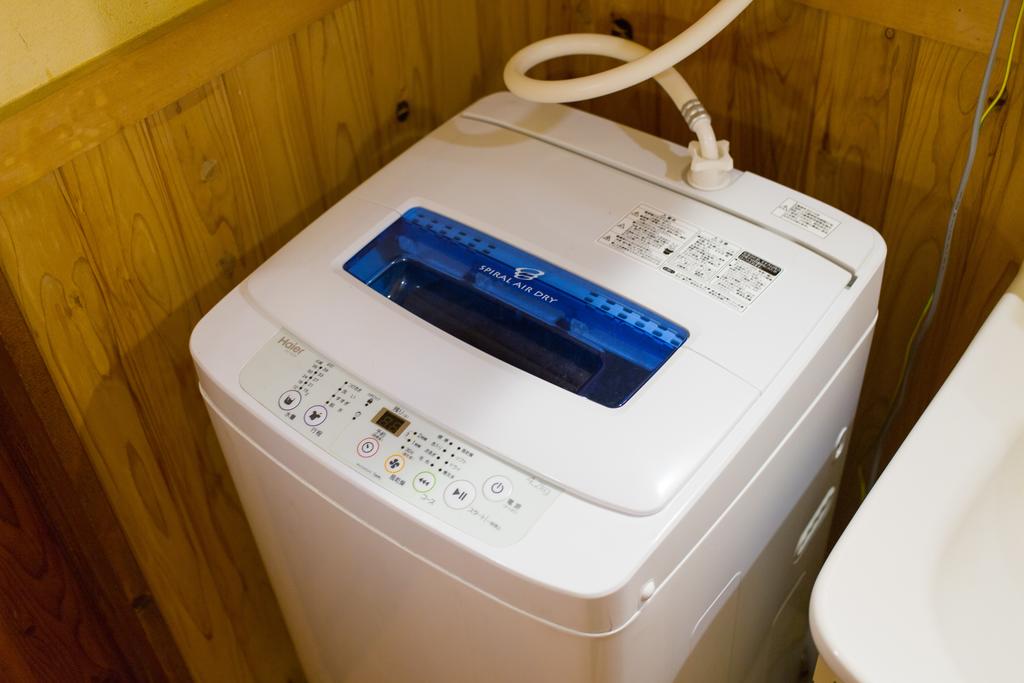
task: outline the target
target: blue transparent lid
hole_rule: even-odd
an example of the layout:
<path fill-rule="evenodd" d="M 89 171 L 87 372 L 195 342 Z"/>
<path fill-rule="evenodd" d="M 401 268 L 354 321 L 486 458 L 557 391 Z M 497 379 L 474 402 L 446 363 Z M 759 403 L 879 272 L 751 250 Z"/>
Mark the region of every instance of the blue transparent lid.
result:
<path fill-rule="evenodd" d="M 523 371 L 607 407 L 621 407 L 688 338 L 687 330 L 574 274 L 475 229 L 424 208 L 413 208 L 407 211 L 344 264 L 345 270 L 395 303 L 447 333 Z"/>

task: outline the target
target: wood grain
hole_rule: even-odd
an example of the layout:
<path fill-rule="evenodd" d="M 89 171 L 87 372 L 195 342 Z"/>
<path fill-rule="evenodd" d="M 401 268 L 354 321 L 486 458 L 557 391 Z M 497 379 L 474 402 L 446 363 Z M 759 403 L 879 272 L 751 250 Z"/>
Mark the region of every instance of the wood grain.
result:
<path fill-rule="evenodd" d="M 973 229 L 966 230 L 960 243 L 964 250 L 963 259 L 954 279 L 950 309 L 955 315 L 943 332 L 949 341 L 942 348 L 942 367 L 951 367 L 973 337 L 972 331 L 979 327 L 1013 279 L 1024 253 L 1024 194 L 1019 189 L 1024 186 L 1024 172 L 1019 163 L 1020 154 L 1024 151 L 1024 98 L 1014 97 L 1001 109 L 994 110 L 987 120 L 988 130 L 980 154 L 989 168 L 979 186 L 975 186 L 978 197 L 971 200 L 978 206 L 978 217 Z M 1024 72 L 1017 70 L 1009 87 L 1015 92 L 1024 92 Z"/>
<path fill-rule="evenodd" d="M 806 162 L 805 191 L 873 226 L 881 226 L 891 184 L 906 103 L 919 40 L 911 35 L 831 14 L 826 21 L 823 52 L 817 78 L 810 142 Z M 849 67 L 850 63 L 857 63 L 856 70 Z"/>
<path fill-rule="evenodd" d="M 0 403 L 0 418 L 4 418 L 0 440 L 0 679 L 9 681 L 106 680 L 131 677 L 131 669 L 99 620 L 91 600 L 76 577 L 51 528 L 50 523 L 31 494 L 31 485 L 17 470 L 17 461 L 28 456 L 24 443 L 10 431 L 6 421 L 17 407 L 2 399 Z"/>
<path fill-rule="evenodd" d="M 482 92 L 487 93 L 505 90 L 502 75 L 505 63 L 512 54 L 533 41 L 569 30 L 563 9 L 567 3 L 552 3 L 535 0 L 524 2 L 520 0 L 476 0 L 477 27 L 475 31 L 480 56 Z M 546 65 L 536 67 L 536 73 L 547 76 L 550 72 Z"/>
<path fill-rule="evenodd" d="M 59 174 L 27 188 L 0 211 L 4 259 L 14 291 L 30 323 L 44 334 L 41 350 L 90 452 L 94 465 L 176 637 L 199 680 L 281 680 L 298 675 L 285 635 L 221 461 L 201 457 L 210 444 L 185 342 L 199 310 L 185 289 L 189 267 L 173 240 L 181 232 L 173 221 L 152 160 L 153 154 L 141 127 L 78 159 Z M 48 239 L 39 240 L 35 220 L 50 220 Z M 240 596 L 225 610 L 223 599 L 248 588 L 255 596 Z M 260 660 L 257 668 L 247 663 L 247 654 Z M 240 624 L 251 627 L 236 634 Z M 259 618 L 246 618 L 254 610 Z"/>
<path fill-rule="evenodd" d="M 861 428 L 855 434 L 852 449 L 856 454 L 872 451 L 883 417 L 894 398 L 904 350 L 933 285 L 949 211 L 965 159 L 973 107 L 984 66 L 983 56 L 943 44 L 923 40 L 917 53 L 911 89 L 907 97 L 903 132 L 900 136 L 892 183 L 880 229 L 890 249 L 886 267 L 887 279 L 882 295 L 876 345 L 870 361 L 859 412 Z M 950 310 L 948 297 L 940 308 L 934 334 L 926 341 L 918 370 L 925 373 L 910 378 L 910 410 L 902 414 L 891 433 L 888 452 L 902 440 L 915 418 L 951 368 L 939 366 L 934 343 L 945 339 L 941 331 Z M 958 236 L 962 238 L 981 227 L 977 224 L 977 190 L 990 170 L 982 156 L 973 174 L 972 193 L 967 197 L 959 217 Z M 962 241 L 955 242 L 950 287 L 956 288 L 956 265 L 963 258 Z M 988 128 L 983 143 L 988 143 L 992 128 Z"/>
<path fill-rule="evenodd" d="M 838 677 L 820 656 L 817 661 L 813 675 L 813 683 L 842 683 Z"/>
<path fill-rule="evenodd" d="M 652 49 L 662 42 L 659 2 L 655 0 L 593 0 L 588 3 L 577 3 L 564 8 L 560 15 L 554 15 L 554 20 L 564 27 L 558 32 L 581 32 L 610 34 L 624 36 L 632 35 L 632 39 Z M 579 102 L 575 106 L 590 112 L 642 130 L 659 130 L 660 102 L 664 96 L 660 88 L 651 80 L 626 90 L 589 101 Z M 547 78 L 571 78 L 601 71 L 620 65 L 618 61 L 600 57 L 580 57 L 552 61 Z"/>
<path fill-rule="evenodd" d="M 741 125 L 734 125 L 732 138 L 739 153 L 756 160 L 744 165 L 756 172 L 793 187 L 802 187 L 806 174 L 804 159 L 810 142 L 817 69 L 821 59 L 825 19 L 824 15 L 787 1 L 757 3 L 756 11 L 743 14 L 738 25 L 743 35 L 757 36 L 757 40 L 741 40 L 737 56 L 737 73 L 732 80 L 734 91 L 731 111 Z"/>
<path fill-rule="evenodd" d="M 1001 3 L 992 1 L 986 2 L 975 2 L 968 0 L 845 0 L 798 0 L 805 4 L 834 14 L 858 19 L 971 51 L 987 54 L 990 48 L 992 36 L 998 17 Z M 1000 54 L 1004 58 L 1009 48 L 1008 40 L 1001 45 Z"/>
<path fill-rule="evenodd" d="M 233 0 L 212 4 L 189 19 L 131 45 L 129 50 L 118 50 L 99 59 L 96 64 L 62 80 L 59 87 L 40 99 L 14 102 L 0 110 L 0 198 L 37 179 L 161 107 L 190 92 L 244 58 L 286 38 L 290 34 L 348 0 Z"/>
<path fill-rule="evenodd" d="M 123 659 L 125 666 L 118 678 L 145 681 L 185 681 L 190 679 L 179 652 L 87 456 L 6 281 L 0 280 L 0 443 L 19 479 L 11 487 L 15 494 L 35 501 L 64 563 L 69 569 L 67 592 L 70 601 L 87 603 L 90 616 L 76 627 L 84 630 L 100 628 L 111 640 L 109 649 Z M 55 647 L 42 638 L 24 638 L 21 632 L 15 636 L 19 646 Z M 45 662 L 35 672 L 43 680 L 58 680 Z M 34 582 L 22 581 L 20 594 L 31 595 Z M 20 652 L 10 651 L 1 659 L 12 662 L 21 657 Z M 64 680 L 84 678 L 88 663 L 79 673 Z M 56 653 L 60 656 L 75 655 L 73 651 Z M 104 638 L 94 632 L 91 638 Z"/>
<path fill-rule="evenodd" d="M 370 92 L 371 78 L 367 37 L 362 23 L 361 6 L 357 3 L 349 3 L 297 32 L 294 41 L 299 72 L 305 75 L 303 92 L 306 96 L 315 165 L 326 203 L 333 204 L 383 164 L 382 150 L 373 138 L 378 125 L 379 113 L 373 103 L 366 98 L 351 96 L 356 92 Z"/>
<path fill-rule="evenodd" d="M 0 264 L 39 343 L 40 350 L 189 667 L 197 680 L 296 680 L 301 678 L 292 648 L 198 393 L 186 342 L 200 316 L 266 258 L 337 199 L 446 118 L 485 92 L 481 68 L 485 53 L 477 31 L 478 11 L 494 10 L 476 2 L 347 2 L 134 124 L 128 125 L 51 173 L 0 201 Z M 518 28 L 528 40 L 540 36 L 536 15 Z M 399 103 L 408 104 L 408 116 L 398 117 Z"/>

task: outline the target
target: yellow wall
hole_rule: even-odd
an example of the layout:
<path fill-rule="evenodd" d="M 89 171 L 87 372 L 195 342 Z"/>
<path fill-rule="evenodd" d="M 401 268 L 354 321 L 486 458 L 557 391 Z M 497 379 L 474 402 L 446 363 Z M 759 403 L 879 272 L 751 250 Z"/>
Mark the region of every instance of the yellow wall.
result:
<path fill-rule="evenodd" d="M 0 107 L 4 106 L 105 53 L 207 1 L 203 0 L 0 0 Z"/>

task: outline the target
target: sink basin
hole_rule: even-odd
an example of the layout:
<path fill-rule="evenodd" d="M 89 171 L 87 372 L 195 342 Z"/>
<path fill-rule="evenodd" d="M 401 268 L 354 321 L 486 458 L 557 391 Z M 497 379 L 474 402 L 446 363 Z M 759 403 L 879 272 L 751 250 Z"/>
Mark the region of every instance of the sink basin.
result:
<path fill-rule="evenodd" d="M 1024 681 L 1024 669 L 1019 650 L 1024 641 L 1024 297 L 1024 273 L 997 306 L 863 504 L 828 559 L 815 585 L 811 606 L 812 631 L 822 657 L 844 683 Z"/>
<path fill-rule="evenodd" d="M 941 636 L 962 680 L 1012 681 L 1003 663 L 1024 641 L 1024 432 L 1021 432 L 1002 458 L 996 461 L 987 479 L 979 488 L 950 536 L 937 564 L 931 583 L 932 599 Z M 1015 661 L 1017 680 L 1024 680 L 1024 667 Z"/>

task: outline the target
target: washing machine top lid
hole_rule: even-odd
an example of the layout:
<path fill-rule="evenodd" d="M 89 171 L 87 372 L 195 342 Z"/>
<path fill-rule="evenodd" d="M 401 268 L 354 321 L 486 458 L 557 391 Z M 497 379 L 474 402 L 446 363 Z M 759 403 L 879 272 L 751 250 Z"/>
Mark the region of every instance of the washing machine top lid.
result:
<path fill-rule="evenodd" d="M 687 329 L 582 277 L 481 231 L 426 208 L 410 208 L 344 264 L 344 270 L 397 305 L 457 339 L 542 380 L 608 408 L 622 407 L 689 337 Z"/>
<path fill-rule="evenodd" d="M 644 515 L 660 511 L 731 434 L 738 423 L 792 358 L 809 359 L 815 350 L 798 351 L 850 282 L 851 273 L 828 259 L 746 219 L 640 178 L 633 172 L 492 123 L 456 117 L 422 140 L 310 225 L 248 278 L 241 291 L 263 314 L 388 399 L 463 440 L 588 501 L 623 512 Z M 679 238 L 671 246 L 686 251 L 694 271 L 671 273 L 630 251 L 639 223 Z M 595 141 L 640 134 L 603 121 L 592 130 Z M 587 124 L 583 114 L 559 108 L 564 117 Z M 700 259 L 707 259 L 710 275 L 702 285 Z"/>

